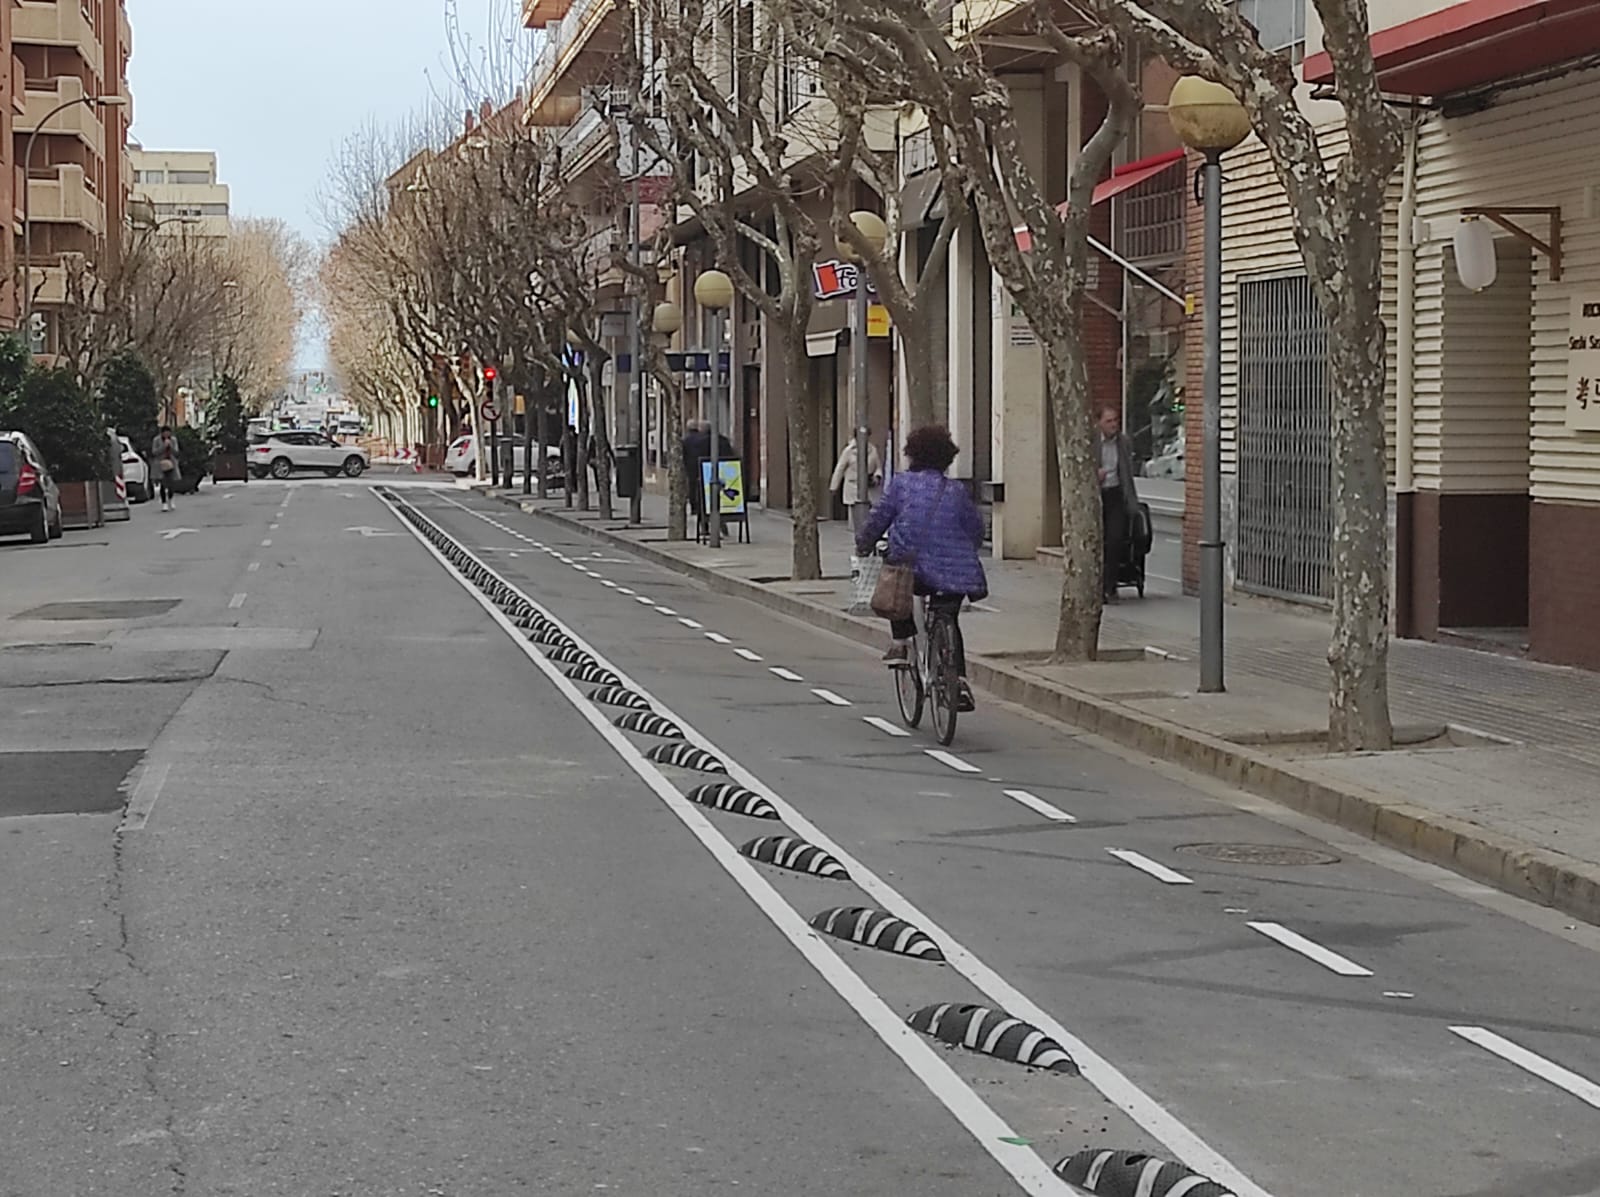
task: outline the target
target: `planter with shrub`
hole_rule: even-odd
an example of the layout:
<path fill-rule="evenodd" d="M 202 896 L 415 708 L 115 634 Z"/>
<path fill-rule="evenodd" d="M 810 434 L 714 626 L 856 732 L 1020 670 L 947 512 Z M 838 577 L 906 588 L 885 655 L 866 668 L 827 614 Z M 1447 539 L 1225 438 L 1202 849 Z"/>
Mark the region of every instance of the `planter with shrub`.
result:
<path fill-rule="evenodd" d="M 68 370 L 28 371 L 14 390 L 0 395 L 0 426 L 25 431 L 38 447 L 60 490 L 64 526 L 76 529 L 98 527 L 104 522 L 99 483 L 115 477 L 106 428 L 96 408 Z"/>
<path fill-rule="evenodd" d="M 212 472 L 214 482 L 227 481 L 248 481 L 247 455 L 248 441 L 248 423 L 237 381 L 230 376 L 224 376 L 219 384 L 215 412 L 212 420 L 213 440 Z"/>

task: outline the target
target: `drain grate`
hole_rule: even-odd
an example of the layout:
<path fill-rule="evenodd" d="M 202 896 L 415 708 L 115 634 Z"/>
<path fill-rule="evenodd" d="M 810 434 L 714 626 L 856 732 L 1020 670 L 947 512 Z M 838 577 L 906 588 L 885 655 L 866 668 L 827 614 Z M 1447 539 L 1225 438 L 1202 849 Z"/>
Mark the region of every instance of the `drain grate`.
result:
<path fill-rule="evenodd" d="M 782 836 L 765 836 L 750 841 L 739 849 L 740 854 L 752 859 L 778 867 L 831 880 L 849 880 L 849 876 L 842 863 L 824 850 L 797 838 Z"/>
<path fill-rule="evenodd" d="M 1238 843 L 1197 843 L 1178 846 L 1177 851 L 1211 860 L 1227 863 L 1250 865 L 1292 867 L 1329 865 L 1340 863 L 1342 857 L 1325 851 L 1281 845 Z"/>
<path fill-rule="evenodd" d="M 931 962 L 943 962 L 945 957 L 935 942 L 922 930 L 886 912 L 861 907 L 825 910 L 809 920 L 812 927 L 827 934 L 859 944 Z"/>
<path fill-rule="evenodd" d="M 1014 1018 L 1000 1010 L 973 1004 L 943 1003 L 922 1008 L 908 1017 L 906 1022 L 914 1029 L 953 1046 L 958 1046 L 1026 1066 L 1069 1075 L 1078 1075 L 1079 1069 L 1065 1049 L 1032 1024 Z"/>

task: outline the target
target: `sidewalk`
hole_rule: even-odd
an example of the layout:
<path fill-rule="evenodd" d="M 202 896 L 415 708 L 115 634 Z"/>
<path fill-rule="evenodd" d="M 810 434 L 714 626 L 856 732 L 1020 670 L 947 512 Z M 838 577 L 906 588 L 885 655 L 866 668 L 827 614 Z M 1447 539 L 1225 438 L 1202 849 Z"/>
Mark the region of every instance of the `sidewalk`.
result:
<path fill-rule="evenodd" d="M 963 618 L 974 683 L 987 691 L 1156 756 L 1204 772 L 1513 893 L 1600 923 L 1600 675 L 1431 643 L 1396 640 L 1391 647 L 1390 698 L 1398 735 L 1408 747 L 1389 753 L 1331 757 L 1325 753 L 1327 618 L 1250 601 L 1228 608 L 1227 651 L 1228 694 L 1196 694 L 1198 603 L 1164 582 L 1107 610 L 1102 632 L 1106 659 L 1089 665 L 1050 666 L 1060 576 L 1051 567 L 1033 562 L 987 562 L 992 595 Z M 869 644 L 883 641 L 881 620 L 848 616 L 850 540 L 846 524 L 821 524 L 825 580 L 790 583 L 790 525 L 786 513 L 751 512 L 751 545 L 725 542 L 721 550 L 665 540 L 665 499 L 647 495 L 643 527 L 566 511 L 560 499 L 541 503 L 507 495 L 506 500 L 544 517 L 573 521 L 595 536 L 617 540 L 722 592 L 740 595 Z"/>

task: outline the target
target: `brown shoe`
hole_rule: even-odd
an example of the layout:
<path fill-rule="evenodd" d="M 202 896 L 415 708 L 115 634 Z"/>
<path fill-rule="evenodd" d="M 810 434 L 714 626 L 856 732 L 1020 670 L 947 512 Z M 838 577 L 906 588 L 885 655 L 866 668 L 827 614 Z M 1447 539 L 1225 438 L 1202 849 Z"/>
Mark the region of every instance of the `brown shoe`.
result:
<path fill-rule="evenodd" d="M 894 641 L 883 655 L 882 660 L 891 667 L 908 667 L 910 663 L 910 643 L 906 641 Z"/>

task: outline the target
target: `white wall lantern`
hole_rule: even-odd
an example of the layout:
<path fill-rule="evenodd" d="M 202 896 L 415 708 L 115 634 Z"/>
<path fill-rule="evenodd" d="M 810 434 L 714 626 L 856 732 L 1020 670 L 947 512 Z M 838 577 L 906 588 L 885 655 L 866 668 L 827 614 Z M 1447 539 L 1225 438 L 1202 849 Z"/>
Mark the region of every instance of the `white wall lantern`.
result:
<path fill-rule="evenodd" d="M 1493 229 L 1488 221 L 1475 216 L 1462 218 L 1454 233 L 1454 252 L 1456 268 L 1461 284 L 1470 291 L 1481 292 L 1496 282 L 1498 266 Z"/>

